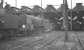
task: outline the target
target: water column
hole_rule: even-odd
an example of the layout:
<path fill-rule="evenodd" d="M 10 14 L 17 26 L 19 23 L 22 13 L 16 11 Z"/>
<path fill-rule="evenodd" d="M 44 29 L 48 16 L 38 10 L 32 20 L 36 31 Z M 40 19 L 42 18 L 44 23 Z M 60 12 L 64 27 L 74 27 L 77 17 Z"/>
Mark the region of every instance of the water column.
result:
<path fill-rule="evenodd" d="M 63 18 L 64 16 L 63 22 L 63 26 L 65 33 L 65 41 L 69 40 L 68 39 L 68 32 L 66 32 L 70 29 L 67 28 L 69 28 L 68 23 L 68 7 L 67 0 L 63 0 Z"/>
<path fill-rule="evenodd" d="M 63 23 L 63 27 L 65 31 L 66 31 L 70 30 L 67 28 L 69 27 L 68 24 L 68 9 L 67 0 L 63 0 L 63 18 L 64 16 Z"/>

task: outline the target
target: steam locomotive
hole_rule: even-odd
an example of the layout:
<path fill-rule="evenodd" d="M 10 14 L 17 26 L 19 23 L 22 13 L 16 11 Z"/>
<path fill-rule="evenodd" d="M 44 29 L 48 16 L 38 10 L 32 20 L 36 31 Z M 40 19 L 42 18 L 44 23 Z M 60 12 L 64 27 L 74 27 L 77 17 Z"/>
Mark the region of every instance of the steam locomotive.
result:
<path fill-rule="evenodd" d="M 1 36 L 0 37 L 4 37 L 5 38 L 9 36 L 13 36 L 17 33 L 18 33 L 24 28 L 25 24 L 25 19 L 26 19 L 25 15 L 21 14 L 22 15 L 17 15 L 10 13 L 6 12 L 6 9 L 2 8 L 0 10 L 0 34 Z"/>

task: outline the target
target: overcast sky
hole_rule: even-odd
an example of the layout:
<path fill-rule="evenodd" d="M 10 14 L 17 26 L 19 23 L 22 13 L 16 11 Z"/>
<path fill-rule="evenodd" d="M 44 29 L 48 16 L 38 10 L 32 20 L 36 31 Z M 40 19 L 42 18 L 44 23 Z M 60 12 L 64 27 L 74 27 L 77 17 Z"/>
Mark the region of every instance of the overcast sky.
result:
<path fill-rule="evenodd" d="M 41 0 L 17 0 L 17 7 L 21 8 L 19 7 L 23 5 L 31 7 L 34 5 L 40 5 L 41 6 Z M 47 4 L 48 5 L 50 4 L 53 5 L 59 5 L 54 7 L 58 8 L 63 2 L 63 0 L 42 0 L 42 4 L 43 6 L 42 7 L 45 8 Z M 84 0 L 72 0 L 72 4 L 73 6 L 72 7 L 74 7 L 76 3 L 83 3 L 84 6 Z M 15 0 L 5 0 L 5 2 L 9 3 L 11 6 L 15 6 Z M 69 9 L 70 7 L 71 9 L 71 0 L 68 0 Z"/>

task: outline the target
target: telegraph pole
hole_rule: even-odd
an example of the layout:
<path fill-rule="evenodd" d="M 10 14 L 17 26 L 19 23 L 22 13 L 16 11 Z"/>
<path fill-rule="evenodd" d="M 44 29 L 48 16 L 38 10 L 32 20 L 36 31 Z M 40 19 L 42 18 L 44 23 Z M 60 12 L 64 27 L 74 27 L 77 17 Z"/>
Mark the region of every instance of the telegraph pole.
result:
<path fill-rule="evenodd" d="M 71 13 L 70 11 L 71 19 L 71 23 L 70 21 L 71 25 L 70 28 L 71 26 L 71 31 L 73 29 L 72 26 L 73 28 L 72 24 L 73 20 L 72 22 L 73 18 L 72 17 L 72 0 L 71 1 Z"/>
<path fill-rule="evenodd" d="M 17 8 L 17 0 L 15 0 L 15 5 Z"/>
<path fill-rule="evenodd" d="M 0 8 L 4 8 L 3 7 L 4 0 L 1 0 L 0 7 Z"/>
<path fill-rule="evenodd" d="M 43 17 L 43 13 L 44 12 L 40 11 L 40 17 Z M 42 7 L 43 5 L 43 0 L 41 0 L 41 8 L 44 8 Z"/>
<path fill-rule="evenodd" d="M 69 28 L 68 23 L 68 7 L 67 0 L 63 0 L 63 18 L 64 16 L 63 22 L 63 26 L 65 33 L 65 41 L 68 40 L 68 32 L 66 32 L 70 29 L 67 28 Z"/>

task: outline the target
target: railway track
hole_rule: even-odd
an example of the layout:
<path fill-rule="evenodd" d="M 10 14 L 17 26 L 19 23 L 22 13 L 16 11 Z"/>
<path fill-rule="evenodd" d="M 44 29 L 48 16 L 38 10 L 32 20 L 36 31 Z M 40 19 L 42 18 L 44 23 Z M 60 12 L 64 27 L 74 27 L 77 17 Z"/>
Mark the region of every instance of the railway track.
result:
<path fill-rule="evenodd" d="M 75 42 L 78 46 L 80 46 L 80 48 L 83 48 L 83 45 L 80 44 L 84 44 L 83 43 L 78 41 L 81 41 L 79 37 L 79 32 L 68 32 L 69 37 L 69 41 L 67 42 L 63 41 L 65 40 L 65 34 L 64 36 L 65 32 L 52 32 L 49 34 L 45 34 L 38 37 L 34 37 L 29 39 L 27 38 L 25 39 L 24 37 L 21 41 L 20 39 L 16 42 L 11 43 L 12 46 L 11 46 L 4 50 L 57 50 L 55 49 L 59 50 L 68 50 L 72 49 L 73 50 L 73 48 L 77 48 L 78 47 L 74 47 Z M 14 44 L 13 45 L 13 43 L 14 43 Z M 75 44 L 75 46 L 76 46 L 76 45 Z M 68 48 L 68 46 L 69 46 L 69 47 Z M 71 49 L 71 47 L 72 47 L 72 48 Z M 59 48 L 60 49 L 58 49 L 58 48 Z"/>
<path fill-rule="evenodd" d="M 30 50 L 34 50 L 38 48 L 40 49 L 41 47 L 41 49 L 45 47 L 43 46 L 46 46 L 52 43 L 56 40 L 58 40 L 58 38 L 59 38 L 63 35 L 56 37 L 56 35 L 54 34 L 50 34 L 49 37 L 44 38 L 46 39 L 41 39 L 37 41 L 33 41 L 35 42 L 29 44 L 27 43 L 21 45 L 13 48 L 9 50 L 19 50 L 18 48 L 25 48 L 25 47 L 29 49 Z M 21 50 L 23 49 L 20 49 Z"/>

